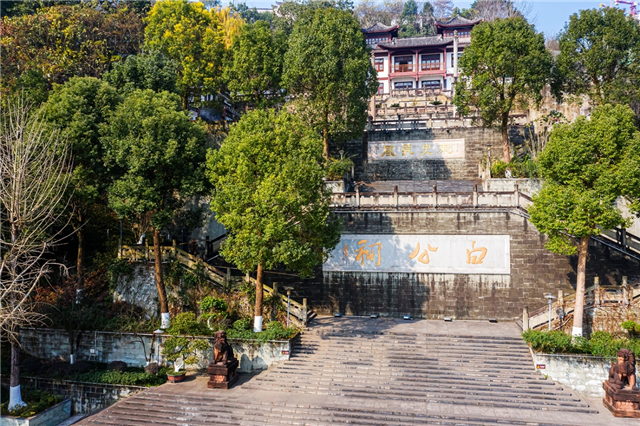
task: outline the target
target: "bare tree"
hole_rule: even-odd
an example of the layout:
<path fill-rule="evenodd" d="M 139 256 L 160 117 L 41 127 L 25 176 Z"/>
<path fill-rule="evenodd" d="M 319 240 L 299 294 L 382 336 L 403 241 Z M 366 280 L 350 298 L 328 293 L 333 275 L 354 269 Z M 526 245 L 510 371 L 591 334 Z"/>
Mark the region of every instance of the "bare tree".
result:
<path fill-rule="evenodd" d="M 47 277 L 57 264 L 49 255 L 51 248 L 62 239 L 62 231 L 52 231 L 52 225 L 63 216 L 68 196 L 70 158 L 67 145 L 58 132 L 49 130 L 44 123 L 41 111 L 33 111 L 21 97 L 7 102 L 0 118 L 0 328 L 3 339 L 9 340 L 11 347 L 10 397 L 8 409 L 13 410 L 23 405 L 20 389 L 20 343 L 19 338 L 20 328 L 37 324 L 44 318 L 34 311 L 30 296 L 37 284 Z"/>
<path fill-rule="evenodd" d="M 436 19 L 441 20 L 450 17 L 452 12 L 454 8 L 454 3 L 450 0 L 434 0 L 430 2 L 433 7 L 433 14 Z"/>

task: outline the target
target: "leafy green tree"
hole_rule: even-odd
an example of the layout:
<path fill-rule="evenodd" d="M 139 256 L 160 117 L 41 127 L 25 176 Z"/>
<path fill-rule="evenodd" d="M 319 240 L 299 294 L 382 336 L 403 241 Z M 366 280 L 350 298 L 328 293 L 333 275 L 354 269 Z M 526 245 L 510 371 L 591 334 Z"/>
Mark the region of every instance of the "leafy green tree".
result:
<path fill-rule="evenodd" d="M 202 95 L 212 95 L 217 93 L 222 83 L 222 63 L 224 55 L 224 44 L 220 33 L 218 16 L 216 12 L 206 10 L 202 3 L 195 3 L 184 0 L 168 0 L 155 3 L 145 20 L 147 25 L 145 29 L 145 46 L 151 50 L 156 50 L 179 63 L 179 75 L 177 84 L 182 100 L 183 109 L 187 110 L 192 102 L 199 102 Z"/>
<path fill-rule="evenodd" d="M 280 97 L 283 60 L 286 49 L 286 36 L 283 31 L 272 32 L 267 22 L 259 21 L 254 24 L 246 25 L 235 39 L 231 51 L 233 55 L 232 60 L 226 63 L 224 74 L 229 89 L 238 97 L 245 99 L 252 99 L 251 103 L 255 106 L 272 103 L 271 101 Z M 265 99 L 266 95 L 270 99 Z"/>
<path fill-rule="evenodd" d="M 552 132 L 549 142 L 539 158 L 539 168 L 545 180 L 542 189 L 533 199 L 533 205 L 529 210 L 532 222 L 540 232 L 549 235 L 548 249 L 556 253 L 567 255 L 578 254 L 576 294 L 573 335 L 582 336 L 586 264 L 590 237 L 626 223 L 615 203 L 617 198 L 625 193 L 625 183 L 620 178 L 629 166 L 624 164 L 630 160 L 625 156 L 631 146 L 631 139 L 637 141 L 640 137 L 634 125 L 634 114 L 628 107 L 605 105 L 594 110 L 590 120 L 581 116 L 571 124 L 560 125 Z M 634 155 L 636 164 L 640 162 L 637 151 Z M 579 241 L 576 248 L 573 238 Z"/>
<path fill-rule="evenodd" d="M 115 179 L 108 189 L 109 206 L 121 217 L 137 218 L 142 217 L 149 218 L 153 233 L 156 284 L 159 295 L 160 308 L 164 327 L 168 326 L 169 318 L 168 303 L 162 275 L 160 240 L 160 232 L 171 220 L 176 210 L 184 204 L 185 197 L 201 192 L 204 185 L 205 133 L 201 125 L 191 122 L 186 112 L 181 110 L 179 96 L 168 92 L 157 93 L 147 89 L 131 92 L 110 116 L 102 131 L 105 148 L 105 161 Z"/>
<path fill-rule="evenodd" d="M 553 77 L 553 89 L 556 96 L 561 98 L 563 94 L 588 95 L 593 103 L 597 105 L 612 102 L 627 103 L 637 99 L 639 86 L 640 62 L 640 24 L 626 16 L 624 11 L 616 8 L 603 8 L 600 9 L 583 10 L 571 16 L 568 25 L 560 35 L 559 41 L 561 54 L 557 57 Z"/>
<path fill-rule="evenodd" d="M 254 331 L 262 331 L 263 272 L 267 269 L 282 265 L 305 276 L 312 275 L 314 267 L 323 262 L 331 249 L 337 244 L 339 237 L 338 223 L 331 217 L 330 197 L 323 183 L 324 171 L 321 139 L 295 116 L 285 111 L 280 112 L 256 110 L 245 115 L 231 130 L 219 151 L 209 150 L 207 157 L 207 175 L 214 187 L 211 204 L 217 220 L 226 227 L 229 235 L 222 248 L 222 254 L 226 260 L 235 264 L 244 272 L 257 272 Z"/>
<path fill-rule="evenodd" d="M 177 87 L 176 83 L 179 64 L 174 60 L 165 57 L 159 52 L 154 51 L 149 53 L 144 53 L 129 56 L 123 61 L 114 63 L 112 70 L 103 75 L 102 79 L 120 91 L 126 93 L 134 91 L 138 89 L 150 89 L 157 92 L 166 91 L 177 93 Z"/>
<path fill-rule="evenodd" d="M 34 101 L 42 101 L 46 99 L 47 92 L 55 82 L 61 84 L 74 76 L 100 77 L 110 66 L 111 62 L 119 57 L 138 53 L 143 37 L 143 26 L 141 17 L 125 3 L 119 3 L 112 7 L 98 7 L 90 2 L 74 5 L 59 5 L 37 9 L 34 13 L 2 18 L 1 27 L 2 38 L 0 59 L 2 74 L 0 81 L 3 93 L 25 90 L 32 95 Z"/>
<path fill-rule="evenodd" d="M 120 100 L 114 88 L 96 78 L 90 77 L 74 77 L 63 85 L 55 85 L 52 93 L 44 106 L 44 111 L 47 122 L 63 132 L 70 144 L 73 157 L 73 168 L 71 172 L 70 201 L 71 222 L 78 242 L 76 268 L 76 289 L 78 293 L 78 302 L 82 297 L 84 282 L 85 230 L 91 206 L 96 203 L 100 202 L 105 193 L 109 179 L 104 166 L 104 152 L 100 137 L 100 128 L 106 121 L 108 114 L 116 108 Z"/>
<path fill-rule="evenodd" d="M 361 134 L 366 123 L 369 98 L 377 91 L 376 73 L 371 64 L 369 52 L 358 22 L 350 12 L 329 8 L 316 10 L 297 19 L 289 43 L 289 49 L 285 57 L 283 82 L 290 94 L 294 95 L 297 111 L 322 135 L 325 158 L 329 158 L 329 140 L 341 141 Z"/>
<path fill-rule="evenodd" d="M 541 91 L 549 78 L 552 61 L 551 55 L 545 48 L 544 37 L 521 17 L 505 19 L 498 19 L 493 22 L 485 22 L 474 27 L 470 46 L 465 49 L 460 61 L 462 78 L 455 86 L 454 103 L 462 114 L 468 115 L 472 107 L 476 109 L 484 126 L 499 125 L 502 133 L 503 149 L 503 162 L 508 163 L 511 159 L 508 135 L 509 114 L 517 104 L 524 108 L 533 100 L 538 105 L 542 99 Z"/>

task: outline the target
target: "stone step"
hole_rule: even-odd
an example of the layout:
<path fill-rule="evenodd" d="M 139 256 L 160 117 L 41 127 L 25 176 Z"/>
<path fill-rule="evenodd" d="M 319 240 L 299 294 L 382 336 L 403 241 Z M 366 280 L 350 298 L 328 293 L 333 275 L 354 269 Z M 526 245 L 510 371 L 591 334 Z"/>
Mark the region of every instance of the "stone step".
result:
<path fill-rule="evenodd" d="M 382 357 L 363 360 L 361 357 L 354 357 L 350 359 L 346 359 L 335 356 L 327 356 L 319 359 L 316 357 L 292 357 L 287 364 L 294 365 L 318 365 L 348 366 L 354 368 L 375 365 L 383 367 L 404 368 L 415 368 L 416 364 L 421 367 L 436 368 L 440 366 L 445 366 L 458 368 L 468 366 L 499 367 L 510 370 L 527 371 L 535 371 L 532 365 L 522 365 L 523 360 L 501 360 L 497 361 L 491 358 L 481 359 L 472 358 L 468 359 L 417 357 L 409 359 L 403 358 L 393 359 L 395 358 Z M 530 363 L 530 359 L 525 360 L 525 362 Z"/>
<path fill-rule="evenodd" d="M 469 353 L 469 351 L 488 352 L 505 355 L 525 355 L 530 354 L 528 347 L 514 347 L 510 348 L 502 346 L 476 345 L 456 345 L 452 344 L 440 345 L 403 345 L 399 344 L 395 345 L 391 344 L 376 343 L 364 344 L 354 344 L 335 342 L 328 342 L 322 345 L 308 345 L 300 348 L 299 352 L 312 352 L 319 349 L 328 350 L 334 350 L 338 352 L 347 352 L 356 350 L 369 352 L 404 353 L 410 353 L 414 351 L 441 353 L 439 352 L 447 353 L 450 351 L 458 353 Z"/>
<path fill-rule="evenodd" d="M 453 375 L 469 377 L 482 377 L 501 378 L 513 380 L 520 380 L 543 381 L 545 378 L 532 371 L 531 373 L 516 373 L 492 369 L 464 369 L 448 368 L 442 367 L 437 371 L 414 369 L 393 369 L 387 367 L 383 368 L 372 368 L 361 371 L 365 371 L 372 376 L 383 377 L 421 377 L 427 380 L 432 377 L 434 378 Z M 305 375 L 318 374 L 336 378 L 347 377 L 353 377 L 357 375 L 358 369 L 342 369 L 315 367 L 309 365 L 291 366 L 285 364 L 280 366 L 273 372 L 292 375 L 300 374 Z"/>
<path fill-rule="evenodd" d="M 436 392 L 420 394 L 402 394 L 386 391 L 378 393 L 343 388 L 338 391 L 317 389 L 305 391 L 304 393 L 335 396 L 347 398 L 355 398 L 389 400 L 395 400 L 409 402 L 426 402 L 465 405 L 497 407 L 519 409 L 562 411 L 581 413 L 598 413 L 586 403 L 554 399 L 550 400 L 534 400 L 515 397 L 511 394 L 505 393 L 499 397 L 490 397 L 462 394 L 458 392 L 445 392 L 440 389 Z M 278 387 L 278 391 L 282 392 L 299 393 L 301 388 L 294 388 Z M 246 389 L 251 390 L 267 390 L 250 384 Z"/>
<path fill-rule="evenodd" d="M 302 424 L 307 425 L 316 424 L 320 425 L 333 424 L 378 425 L 413 425 L 417 424 L 442 425 L 458 425 L 480 426 L 502 424 L 506 424 L 504 420 L 484 418 L 471 418 L 452 415 L 444 415 L 383 411 L 334 407 L 310 406 L 287 404 L 255 404 L 250 402 L 240 401 L 234 402 L 221 400 L 213 406 L 209 400 L 190 395 L 183 397 L 180 407 L 175 407 L 176 401 L 171 404 L 163 404 L 163 407 L 178 410 L 182 406 L 183 412 L 178 411 L 174 419 L 182 419 L 183 423 L 178 424 L 198 424 L 203 417 L 208 420 L 210 416 L 194 416 L 184 408 L 188 406 L 190 411 L 197 409 L 198 414 L 217 413 L 223 410 L 234 409 L 234 415 L 228 418 L 222 417 L 226 424 L 241 424 L 236 422 L 241 416 L 243 424 Z M 157 404 L 159 399 L 147 397 L 143 398 L 133 397 L 127 400 L 127 405 L 134 407 L 133 399 L 145 399 L 144 403 L 137 408 L 147 409 L 150 404 Z M 530 421 L 515 421 L 509 420 L 509 425 L 563 426 L 558 424 L 538 423 Z M 162 412 L 162 408 L 156 408 L 157 411 Z"/>
<path fill-rule="evenodd" d="M 427 385 L 423 382 L 413 384 L 409 381 L 395 382 L 382 382 L 378 380 L 339 382 L 330 379 L 322 380 L 315 379 L 309 380 L 308 379 L 288 380 L 284 385 L 279 378 L 268 378 L 256 379 L 256 383 L 265 383 L 265 387 L 272 383 L 278 386 L 306 386 L 310 388 L 317 387 L 342 387 L 340 386 L 371 388 L 394 389 L 412 391 L 416 390 L 420 391 L 444 389 L 456 389 L 476 391 L 503 392 L 507 390 L 513 394 L 538 395 L 555 395 L 572 396 L 573 394 L 563 388 L 554 386 L 545 388 L 540 386 L 529 386 L 525 384 L 517 385 L 504 384 L 500 385 L 496 384 L 494 385 L 482 383 L 478 384 L 461 381 L 457 383 L 449 383 L 443 382 L 435 383 L 430 380 Z"/>
<path fill-rule="evenodd" d="M 566 401 L 581 402 L 580 398 L 570 393 L 559 390 L 555 392 L 545 392 L 515 391 L 509 388 L 503 389 L 490 389 L 479 387 L 465 386 L 435 386 L 407 387 L 397 383 L 388 385 L 327 383 L 319 384 L 313 382 L 307 383 L 301 381 L 285 383 L 275 381 L 271 382 L 263 382 L 259 385 L 264 390 L 294 389 L 312 391 L 341 391 L 370 392 L 376 394 L 383 393 L 399 395 L 405 394 L 410 396 L 417 395 L 428 395 L 434 393 L 454 393 L 460 395 L 477 395 L 502 397 L 506 395 L 527 399 L 558 400 Z M 254 386 L 258 387 L 257 382 Z"/>
<path fill-rule="evenodd" d="M 399 357 L 415 355 L 416 353 L 427 354 L 434 356 L 467 356 L 472 352 L 476 355 L 485 357 L 492 356 L 504 358 L 513 357 L 526 357 L 531 358 L 531 354 L 527 348 L 521 351 L 509 350 L 509 351 L 483 347 L 471 346 L 467 348 L 452 346 L 435 347 L 429 346 L 408 348 L 400 346 L 375 345 L 367 346 L 343 345 L 336 344 L 322 346 L 308 347 L 295 351 L 293 355 L 304 354 L 314 354 L 320 350 L 337 355 L 341 355 L 353 353 L 361 353 L 374 355 L 383 354 L 393 354 Z"/>

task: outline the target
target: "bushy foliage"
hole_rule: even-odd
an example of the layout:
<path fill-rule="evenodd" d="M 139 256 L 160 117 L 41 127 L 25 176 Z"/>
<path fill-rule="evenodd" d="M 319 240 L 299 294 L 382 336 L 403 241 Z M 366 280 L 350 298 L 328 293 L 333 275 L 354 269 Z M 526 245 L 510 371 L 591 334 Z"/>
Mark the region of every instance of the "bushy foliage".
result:
<path fill-rule="evenodd" d="M 622 348 L 626 348 L 635 352 L 640 349 L 640 339 L 614 338 L 611 333 L 600 331 L 593 333 L 589 339 L 579 337 L 574 340 L 568 335 L 561 331 L 555 330 L 547 332 L 536 330 L 528 330 L 521 334 L 525 342 L 534 350 L 546 353 L 566 353 L 589 354 L 594 356 L 609 357 L 615 357 L 618 351 Z"/>
<path fill-rule="evenodd" d="M 39 413 L 56 404 L 62 401 L 62 397 L 58 395 L 54 395 L 43 390 L 37 389 L 30 389 L 28 388 L 23 391 L 23 401 L 27 404 L 13 411 L 8 411 L 8 402 L 1 404 L 0 413 L 5 416 L 29 417 Z"/>
<path fill-rule="evenodd" d="M 246 318 L 235 322 L 233 328 L 227 330 L 227 336 L 229 339 L 246 340 L 253 340 L 263 342 L 271 340 L 288 340 L 295 336 L 300 331 L 293 327 L 285 328 L 279 321 L 272 321 L 268 323 L 265 331 L 255 333 L 251 328 L 252 323 L 250 318 Z"/>

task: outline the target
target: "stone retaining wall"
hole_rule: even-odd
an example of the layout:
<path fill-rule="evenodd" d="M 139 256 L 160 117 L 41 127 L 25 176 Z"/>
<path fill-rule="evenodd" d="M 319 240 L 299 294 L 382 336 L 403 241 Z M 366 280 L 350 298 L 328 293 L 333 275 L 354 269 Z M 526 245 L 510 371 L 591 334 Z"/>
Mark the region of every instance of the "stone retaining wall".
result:
<path fill-rule="evenodd" d="M 148 388 L 137 386 L 132 386 L 78 382 L 62 380 L 47 379 L 24 376 L 21 379 L 21 383 L 45 390 L 54 394 L 61 395 L 71 400 L 71 414 L 76 414 L 80 413 L 87 414 L 95 412 L 107 407 L 122 399 Z"/>
<path fill-rule="evenodd" d="M 602 385 L 604 381 L 608 379 L 608 375 L 611 364 L 611 360 L 601 357 L 597 357 L 585 355 L 545 354 L 532 352 L 534 364 L 540 373 L 565 386 L 586 395 L 594 397 L 604 397 L 604 391 Z"/>
<path fill-rule="evenodd" d="M 574 292 L 576 276 L 577 256 L 566 257 L 555 254 L 545 248 L 546 238 L 524 217 L 510 211 L 491 211 L 473 210 L 451 211 L 417 210 L 336 212 L 342 221 L 344 234 L 473 235 L 510 235 L 510 275 L 349 272 L 328 272 L 317 269 L 315 279 L 294 282 L 293 298 L 307 297 L 312 309 L 319 313 L 341 312 L 350 315 L 368 315 L 374 313 L 393 316 L 411 315 L 417 318 L 439 319 L 446 317 L 461 319 L 486 319 L 513 320 L 521 318 L 523 306 L 533 309 L 545 305 L 544 292 L 555 293 L 561 288 L 567 294 Z M 601 283 L 620 284 L 623 276 L 637 274 L 638 265 L 610 250 L 604 250 L 592 241 L 587 268 L 587 287 L 593 284 L 595 276 L 599 276 Z M 285 280 L 278 278 L 282 285 L 289 285 Z"/>
<path fill-rule="evenodd" d="M 146 365 L 145 355 L 149 353 L 152 341 L 152 334 L 118 333 L 95 331 L 81 332 L 77 340 L 75 355 L 76 360 L 93 360 L 107 363 L 113 361 L 124 361 L 130 366 L 136 366 L 141 367 Z M 261 342 L 255 341 L 239 341 L 229 340 L 240 363 L 240 372 L 247 372 L 266 369 L 272 364 L 289 359 L 291 352 L 299 337 L 299 335 L 290 340 Z M 45 329 L 21 329 L 21 340 L 23 351 L 36 357 L 46 359 L 57 358 L 69 360 L 70 349 L 68 335 L 65 330 Z M 200 355 L 201 363 L 186 367 L 190 370 L 205 369 L 213 356 L 213 336 L 201 337 L 210 341 L 211 348 Z M 166 365 L 167 361 L 162 355 L 162 343 L 170 335 L 163 335 L 159 338 L 160 347 L 154 342 L 153 349 L 153 360 L 159 359 L 161 365 Z"/>
<path fill-rule="evenodd" d="M 26 418 L 20 417 L 0 416 L 0 424 L 3 426 L 48 426 L 57 425 L 70 417 L 72 403 L 68 398 L 42 412 L 33 416 Z M 24 377 L 20 379 L 24 381 Z M 57 394 L 62 394 L 58 392 Z"/>
<path fill-rule="evenodd" d="M 478 167 L 487 151 L 487 144 L 492 146 L 492 157 L 498 158 L 502 157 L 502 149 L 501 134 L 496 130 L 477 127 L 454 127 L 450 128 L 404 131 L 372 132 L 358 140 L 351 141 L 346 144 L 346 155 L 353 159 L 356 172 L 355 181 L 418 180 L 474 180 L 479 178 L 479 171 Z M 383 141 L 400 141 L 446 139 L 465 139 L 465 158 L 453 160 L 413 160 L 369 161 L 367 157 L 367 136 L 370 140 Z"/>

